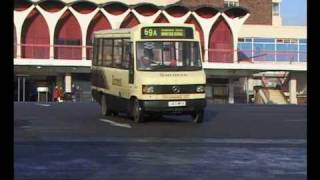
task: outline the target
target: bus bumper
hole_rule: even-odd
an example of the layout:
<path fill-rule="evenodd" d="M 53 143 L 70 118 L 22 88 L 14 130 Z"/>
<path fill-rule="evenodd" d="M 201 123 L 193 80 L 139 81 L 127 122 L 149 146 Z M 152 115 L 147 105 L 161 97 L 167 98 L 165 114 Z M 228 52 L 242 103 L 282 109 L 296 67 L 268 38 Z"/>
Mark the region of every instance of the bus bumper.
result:
<path fill-rule="evenodd" d="M 174 113 L 191 112 L 201 110 L 205 108 L 206 104 L 206 100 L 204 99 L 191 99 L 187 100 L 150 100 L 140 101 L 143 109 L 143 111 L 150 112 L 159 112 Z M 185 106 L 171 107 L 169 106 L 169 102 L 171 102 L 172 101 L 184 101 L 186 102 Z"/>

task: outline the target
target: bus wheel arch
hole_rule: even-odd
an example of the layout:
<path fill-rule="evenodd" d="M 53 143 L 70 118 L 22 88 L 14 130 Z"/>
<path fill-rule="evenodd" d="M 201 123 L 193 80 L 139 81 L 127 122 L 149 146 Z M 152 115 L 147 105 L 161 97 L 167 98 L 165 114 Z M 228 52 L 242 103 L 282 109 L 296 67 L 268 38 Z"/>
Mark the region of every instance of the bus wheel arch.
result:
<path fill-rule="evenodd" d="M 134 103 L 135 99 L 137 99 L 137 97 L 135 96 L 131 96 L 129 100 L 128 108 L 128 112 L 131 117 L 132 115 L 132 110 Z"/>

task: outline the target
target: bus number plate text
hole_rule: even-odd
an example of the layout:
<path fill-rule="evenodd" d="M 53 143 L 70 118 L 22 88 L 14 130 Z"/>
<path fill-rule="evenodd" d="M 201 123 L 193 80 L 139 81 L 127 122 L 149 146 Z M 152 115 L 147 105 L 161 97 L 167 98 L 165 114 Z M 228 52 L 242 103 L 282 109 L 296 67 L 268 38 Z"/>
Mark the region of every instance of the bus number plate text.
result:
<path fill-rule="evenodd" d="M 169 107 L 175 107 L 186 106 L 186 101 L 169 101 L 168 104 Z"/>

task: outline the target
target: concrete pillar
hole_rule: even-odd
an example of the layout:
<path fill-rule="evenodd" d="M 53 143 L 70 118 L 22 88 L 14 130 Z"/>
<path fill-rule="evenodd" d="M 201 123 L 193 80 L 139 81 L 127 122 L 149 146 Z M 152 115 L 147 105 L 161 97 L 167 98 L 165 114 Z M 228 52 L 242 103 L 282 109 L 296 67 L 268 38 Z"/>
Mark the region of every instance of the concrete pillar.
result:
<path fill-rule="evenodd" d="M 228 100 L 229 104 L 234 104 L 234 85 L 233 80 L 231 77 L 229 80 L 228 88 L 228 92 L 229 96 L 228 94 Z"/>
<path fill-rule="evenodd" d="M 17 77 L 18 81 L 18 94 L 17 101 L 20 102 L 20 87 L 21 89 L 20 84 L 20 77 Z"/>
<path fill-rule="evenodd" d="M 207 85 L 205 89 L 206 93 L 206 97 L 211 99 L 213 97 L 212 90 L 212 86 L 211 85 Z"/>
<path fill-rule="evenodd" d="M 291 76 L 289 82 L 289 88 L 290 100 L 290 104 L 297 104 L 297 81 L 295 76 Z"/>
<path fill-rule="evenodd" d="M 66 74 L 65 77 L 65 93 L 71 93 L 72 79 L 71 74 Z"/>
<path fill-rule="evenodd" d="M 22 78 L 23 82 L 23 85 L 22 83 L 23 87 L 23 100 L 21 101 L 25 102 L 25 96 L 26 86 L 25 88 L 26 82 L 26 77 L 22 77 L 23 79 Z"/>
<path fill-rule="evenodd" d="M 248 77 L 245 77 L 244 83 L 246 96 L 246 101 L 248 105 L 250 101 L 249 96 L 249 81 L 248 83 L 249 79 Z"/>
<path fill-rule="evenodd" d="M 16 29 L 17 51 L 17 59 L 21 58 L 21 44 L 22 28 L 25 20 L 30 13 L 33 9 L 36 6 L 32 5 L 30 7 L 23 11 L 15 11 L 14 9 L 14 24 Z"/>

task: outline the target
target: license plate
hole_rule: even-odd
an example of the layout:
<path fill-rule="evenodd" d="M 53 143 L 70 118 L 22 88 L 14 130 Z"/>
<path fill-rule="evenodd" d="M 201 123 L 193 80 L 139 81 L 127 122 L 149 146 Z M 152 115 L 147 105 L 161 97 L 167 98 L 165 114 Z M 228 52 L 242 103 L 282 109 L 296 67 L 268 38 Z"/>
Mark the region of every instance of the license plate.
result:
<path fill-rule="evenodd" d="M 168 104 L 169 107 L 175 107 L 186 106 L 186 101 L 169 101 Z"/>

